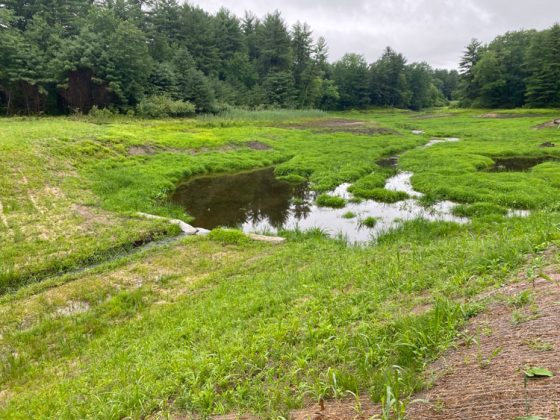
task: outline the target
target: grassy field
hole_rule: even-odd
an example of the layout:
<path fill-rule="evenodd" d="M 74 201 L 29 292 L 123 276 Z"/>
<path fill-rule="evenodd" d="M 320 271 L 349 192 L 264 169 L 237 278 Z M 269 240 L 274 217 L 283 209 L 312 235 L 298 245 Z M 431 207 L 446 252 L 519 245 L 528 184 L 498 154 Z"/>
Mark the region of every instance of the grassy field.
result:
<path fill-rule="evenodd" d="M 422 113 L 384 110 L 361 113 L 328 114 L 314 111 L 246 112 L 187 120 L 147 121 L 126 118 L 104 121 L 81 118 L 0 119 L 0 343 L 0 418 L 112 418 L 180 415 L 205 417 L 216 414 L 252 413 L 265 417 L 289 416 L 291 410 L 318 400 L 363 395 L 379 402 L 397 380 L 403 399 L 426 386 L 425 367 L 455 341 L 462 325 L 482 308 L 479 293 L 510 281 L 521 268 L 538 272 L 542 252 L 560 241 L 560 161 L 560 130 L 533 128 L 560 115 L 552 110 L 507 111 L 504 118 L 481 118 L 486 111 L 438 110 Z M 286 244 L 274 245 L 250 242 L 242 235 L 217 230 L 209 237 L 186 238 L 157 248 L 129 252 L 145 242 L 179 234 L 176 228 L 161 221 L 137 218 L 136 211 L 188 219 L 182 210 L 168 204 L 167 197 L 179 180 L 196 175 L 274 166 L 278 177 L 309 180 L 313 189 L 322 194 L 345 182 L 352 183 L 354 195 L 395 200 L 382 186 L 395 171 L 375 165 L 377 160 L 401 152 L 399 169 L 414 172 L 412 182 L 427 204 L 444 199 L 461 203 L 455 212 L 472 218 L 469 224 L 411 221 L 367 247 L 353 247 L 317 232 L 285 232 Z M 546 161 L 525 172 L 490 172 L 497 158 L 539 158 Z M 431 138 L 456 137 L 461 141 L 423 147 Z M 532 210 L 527 218 L 505 216 L 509 208 Z M 557 143 L 558 147 L 541 147 L 545 142 Z"/>

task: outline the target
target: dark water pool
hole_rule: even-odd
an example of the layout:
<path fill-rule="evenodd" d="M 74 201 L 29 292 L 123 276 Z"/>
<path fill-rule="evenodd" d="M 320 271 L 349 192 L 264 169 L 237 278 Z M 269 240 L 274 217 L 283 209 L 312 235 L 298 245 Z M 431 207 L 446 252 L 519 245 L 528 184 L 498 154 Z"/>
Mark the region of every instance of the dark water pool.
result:
<path fill-rule="evenodd" d="M 220 226 L 237 227 L 247 223 L 256 224 L 265 220 L 274 228 L 281 228 L 293 213 L 296 217 L 304 217 L 309 211 L 308 203 L 313 201 L 314 197 L 306 184 L 294 184 L 279 180 L 275 177 L 273 167 L 254 171 L 224 175 L 199 177 L 182 184 L 178 187 L 171 197 L 172 202 L 182 207 L 194 218 L 193 224 L 198 227 L 212 229 Z"/>
<path fill-rule="evenodd" d="M 519 157 L 497 158 L 493 159 L 495 163 L 491 167 L 486 170 L 492 172 L 523 172 L 528 171 L 533 168 L 533 167 L 546 162 L 556 161 L 560 162 L 560 158 L 551 157 L 550 155 L 546 157 Z"/>
<path fill-rule="evenodd" d="M 220 226 L 241 228 L 246 232 L 273 233 L 280 229 L 297 229 L 306 230 L 318 227 L 333 237 L 341 235 L 352 243 L 364 243 L 370 241 L 389 229 L 399 226 L 404 221 L 420 218 L 428 220 L 443 220 L 465 223 L 469 220 L 453 216 L 451 211 L 455 203 L 442 202 L 428 208 L 423 207 L 417 202 L 422 193 L 414 191 L 410 183 L 411 173 L 403 172 L 387 180 L 386 189 L 408 192 L 411 198 L 398 203 L 388 204 L 367 200 L 357 203 L 348 203 L 344 209 L 323 208 L 314 204 L 315 195 L 306 184 L 292 184 L 276 179 L 273 167 L 245 173 L 195 178 L 180 185 L 171 197 L 172 202 L 183 207 L 195 220 L 191 223 L 195 226 L 210 229 Z M 352 197 L 347 190 L 349 184 L 343 184 L 330 193 L 348 199 Z M 374 228 L 363 227 L 362 220 L 369 217 L 377 218 L 377 223 Z M 349 217 L 348 212 L 353 213 L 354 217 Z"/>

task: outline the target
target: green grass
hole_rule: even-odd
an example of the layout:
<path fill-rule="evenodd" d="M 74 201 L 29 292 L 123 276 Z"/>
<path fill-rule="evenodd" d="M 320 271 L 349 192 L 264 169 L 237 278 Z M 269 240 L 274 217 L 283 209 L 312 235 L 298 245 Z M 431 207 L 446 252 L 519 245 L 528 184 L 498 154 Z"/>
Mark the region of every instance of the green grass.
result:
<path fill-rule="evenodd" d="M 369 228 L 373 228 L 376 226 L 378 219 L 374 217 L 368 217 L 364 219 L 361 222 L 362 225 Z"/>
<path fill-rule="evenodd" d="M 354 213 L 350 211 L 348 212 L 346 212 L 342 217 L 346 219 L 352 219 L 356 218 L 357 215 Z"/>
<path fill-rule="evenodd" d="M 98 124 L 92 118 L 17 118 L 0 120 L 3 137 L 0 143 L 0 161 L 5 169 L 0 175 L 2 213 L 7 221 L 0 220 L 0 231 L 4 244 L 0 250 L 0 293 L 91 262 L 110 258 L 115 252 L 151 238 L 176 232 L 162 222 L 131 217 L 138 211 L 190 220 L 189 215 L 168 203 L 167 197 L 179 181 L 187 177 L 212 173 L 232 172 L 276 165 L 277 175 L 292 182 L 308 180 L 315 191 L 328 191 L 343 182 L 353 181 L 371 172 L 376 166 L 374 162 L 389 151 L 404 150 L 419 144 L 419 140 L 408 136 L 388 135 L 366 136 L 334 131 L 315 133 L 305 129 L 306 121 L 332 118 L 325 113 L 308 111 L 243 112 L 243 119 L 224 116 L 177 120 L 141 120 L 117 116 L 108 123 Z M 268 146 L 268 150 L 255 150 L 250 147 L 251 142 L 258 142 Z M 303 125 L 301 129 L 292 129 L 290 123 Z"/>
<path fill-rule="evenodd" d="M 481 217 L 491 215 L 506 215 L 508 212 L 507 208 L 491 203 L 475 203 L 471 204 L 462 204 L 454 207 L 453 212 L 454 215 L 462 217 Z"/>
<path fill-rule="evenodd" d="M 346 204 L 346 200 L 343 198 L 326 194 L 321 194 L 316 198 L 316 202 L 318 206 L 324 207 L 337 208 L 344 208 Z"/>
<path fill-rule="evenodd" d="M 0 162 L 5 169 L 0 175 L 2 215 L 0 222 L 0 382 L 1 418 L 114 418 L 176 415 L 186 417 L 252 413 L 267 418 L 289 416 L 290 410 L 324 399 L 347 397 L 348 391 L 380 401 L 394 377 L 394 366 L 400 366 L 400 395 L 404 398 L 424 388 L 425 368 L 455 341 L 463 324 L 482 308 L 478 294 L 508 282 L 535 255 L 544 263 L 548 246 L 560 244 L 560 165 L 549 161 L 521 174 L 483 172 L 498 156 L 544 156 L 560 152 L 538 147 L 545 141 L 559 142 L 559 130 L 533 130 L 534 126 L 552 118 L 552 111 L 517 110 L 543 116 L 511 119 L 482 119 L 483 110 L 437 110 L 438 117 L 401 111 L 381 110 L 367 113 L 326 114 L 309 112 L 248 113 L 188 120 L 148 121 L 118 118 L 108 124 L 69 118 L 1 119 Z M 414 172 L 413 186 L 434 201 L 451 198 L 461 204 L 456 211 L 473 219 L 468 225 L 418 220 L 408 222 L 380 237 L 374 245 L 358 247 L 328 238 L 321 230 L 280 232 L 288 241 L 280 246 L 253 242 L 236 230 L 216 229 L 207 237 L 184 238 L 172 244 L 113 259 L 143 240 L 178 233 L 164 222 L 137 218 L 136 211 L 188 218 L 182 210 L 168 205 L 165 197 L 183 177 L 275 165 L 277 174 L 297 181 L 306 180 L 321 194 L 349 181 L 354 196 L 390 201 L 398 198 L 382 188 L 393 171 L 381 169 L 374 163 L 382 157 L 402 153 L 398 168 Z M 306 129 L 306 121 L 333 118 L 359 119 L 391 130 L 378 135 Z M 518 309 L 511 322 L 520 323 L 539 315 L 531 312 L 531 295 L 518 295 L 507 302 Z M 431 137 L 459 137 L 462 141 L 421 148 Z M 528 218 L 502 217 L 509 208 L 533 209 Z M 90 270 L 60 274 L 95 262 L 101 263 Z M 268 145 L 268 150 L 255 150 L 248 146 L 253 140 Z M 426 131 L 422 137 L 409 134 L 412 128 Z"/>
<path fill-rule="evenodd" d="M 208 238 L 214 241 L 216 241 L 224 245 L 237 245 L 245 243 L 249 240 L 247 236 L 241 231 L 231 229 L 220 228 L 212 230 L 209 234 Z"/>

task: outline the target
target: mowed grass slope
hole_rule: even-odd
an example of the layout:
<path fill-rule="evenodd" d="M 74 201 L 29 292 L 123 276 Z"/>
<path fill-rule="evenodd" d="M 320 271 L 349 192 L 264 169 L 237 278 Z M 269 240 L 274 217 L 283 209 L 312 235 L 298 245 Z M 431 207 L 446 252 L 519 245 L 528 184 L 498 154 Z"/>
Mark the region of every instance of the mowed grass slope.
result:
<path fill-rule="evenodd" d="M 541 252 L 560 241 L 560 216 L 557 212 L 559 167 L 550 161 L 523 173 L 482 173 L 497 156 L 554 154 L 559 149 L 538 147 L 544 142 L 560 140 L 558 130 L 533 130 L 533 126 L 553 118 L 550 113 L 513 119 L 479 119 L 483 111 L 437 111 L 438 116 L 405 112 L 380 111 L 369 113 L 334 115 L 256 114 L 186 121 L 118 121 L 102 125 L 66 119 L 2 120 L 0 124 L 25 124 L 4 147 L 19 158 L 4 161 L 37 177 L 18 193 L 17 177 L 2 176 L 2 185 L 10 195 L 6 202 L 17 202 L 16 195 L 32 193 L 52 184 L 64 194 L 40 218 L 32 207 L 3 206 L 10 227 L 1 234 L 12 235 L 17 226 L 27 226 L 25 217 L 44 220 L 48 229 L 59 218 L 69 225 L 55 239 L 78 255 L 104 251 L 122 235 L 172 234 L 165 225 L 131 217 L 138 210 L 168 215 L 181 213 L 164 202 L 165 195 L 183 175 L 228 171 L 276 164 L 279 175 L 298 175 L 310 180 L 317 191 L 326 191 L 344 181 L 356 182 L 362 191 L 377 189 L 391 172 L 374 165 L 378 158 L 406 150 L 399 167 L 414 171 L 413 186 L 427 194 L 427 200 L 450 198 L 475 207 L 462 208 L 475 218 L 469 225 L 412 221 L 368 247 L 351 247 L 317 233 L 286 232 L 287 242 L 280 246 L 252 243 L 234 234 L 217 233 L 208 238 L 191 238 L 109 262 L 88 271 L 37 280 L 33 285 L 17 284 L 18 290 L 0 297 L 0 417 L 114 418 L 174 415 L 203 417 L 228 413 L 253 413 L 269 419 L 314 401 L 358 394 L 380 401 L 389 385 L 395 386 L 394 366 L 399 366 L 401 391 L 405 396 L 425 386 L 423 368 L 453 342 L 465 321 L 482 308 L 478 293 L 509 281 L 529 259 L 531 272 L 538 272 Z M 31 238 L 3 244 L 0 253 L 12 267 L 26 246 L 35 253 L 34 261 L 23 265 L 30 273 L 58 260 Z M 321 126 L 317 121 L 335 117 L 363 121 L 367 127 L 392 129 L 376 133 Z M 84 227 L 85 219 L 71 218 L 75 204 L 107 218 L 100 223 Z M 501 209 L 510 207 L 534 209 L 529 218 L 506 218 Z M 462 138 L 461 142 L 416 149 L 435 136 Z M 426 130 L 425 136 L 411 136 L 410 129 Z M 268 148 L 250 148 L 249 141 L 267 144 Z M 73 235 L 71 226 L 83 235 Z"/>

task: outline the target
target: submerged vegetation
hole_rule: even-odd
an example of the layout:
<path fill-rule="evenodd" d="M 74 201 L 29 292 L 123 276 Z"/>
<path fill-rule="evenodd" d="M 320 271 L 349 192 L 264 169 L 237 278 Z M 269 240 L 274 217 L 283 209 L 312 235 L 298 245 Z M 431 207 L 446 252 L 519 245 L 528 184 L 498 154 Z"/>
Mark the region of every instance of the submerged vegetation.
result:
<path fill-rule="evenodd" d="M 545 141 L 559 143 L 560 131 L 532 128 L 557 116 L 549 110 L 516 111 L 516 119 L 480 119 L 481 110 L 437 110 L 441 118 L 417 118 L 431 115 L 389 110 L 361 113 L 260 112 L 192 119 L 148 121 L 122 117 L 99 124 L 88 118 L 1 119 L 0 162 L 4 169 L 0 175 L 0 359 L 1 417 L 100 417 L 115 418 L 170 414 L 206 416 L 231 413 L 253 413 L 270 418 L 315 401 L 346 396 L 349 391 L 381 403 L 394 379 L 394 366 L 399 366 L 399 399 L 425 388 L 423 369 L 456 339 L 460 327 L 483 307 L 477 295 L 508 281 L 529 258 L 560 242 L 560 163 L 551 160 L 519 172 L 486 172 L 498 159 L 560 157 L 558 149 L 540 147 Z M 384 189 L 385 182 L 396 170 L 413 172 L 412 185 L 431 204 L 445 199 L 457 202 L 455 213 L 471 218 L 468 224 L 419 220 L 404 222 L 369 245 L 351 246 L 339 239 L 330 239 L 318 229 L 283 231 L 286 243 L 274 245 L 249 241 L 241 231 L 217 228 L 206 237 L 183 238 L 154 247 L 138 248 L 144 243 L 179 234 L 178 229 L 162 220 L 137 218 L 138 211 L 188 220 L 188 214 L 167 200 L 179 181 L 196 175 L 233 172 L 273 166 L 278 177 L 304 182 L 329 204 L 346 202 L 328 192 L 346 182 L 355 196 L 386 201 L 406 199 L 406 195 Z M 397 168 L 382 168 L 374 162 L 399 153 Z M 424 147 L 432 138 L 457 137 L 462 141 Z M 506 217 L 509 209 L 532 210 L 527 217 Z M 355 221 L 374 226 L 376 222 L 353 214 Z M 412 130 L 424 130 L 424 135 L 411 135 Z M 376 128 L 365 133 L 354 127 Z M 511 304 L 526 304 L 521 297 Z"/>

